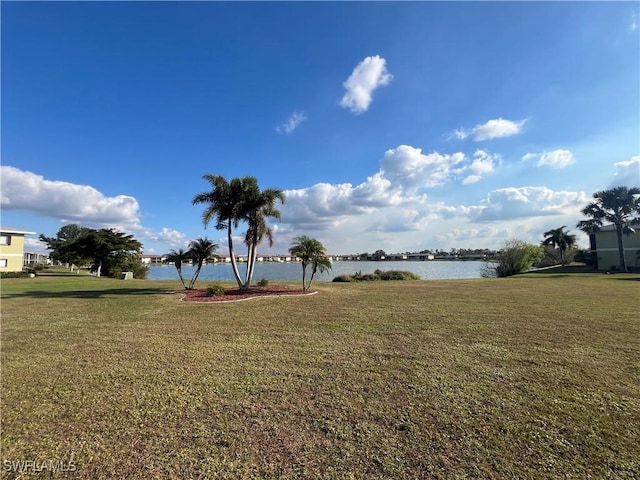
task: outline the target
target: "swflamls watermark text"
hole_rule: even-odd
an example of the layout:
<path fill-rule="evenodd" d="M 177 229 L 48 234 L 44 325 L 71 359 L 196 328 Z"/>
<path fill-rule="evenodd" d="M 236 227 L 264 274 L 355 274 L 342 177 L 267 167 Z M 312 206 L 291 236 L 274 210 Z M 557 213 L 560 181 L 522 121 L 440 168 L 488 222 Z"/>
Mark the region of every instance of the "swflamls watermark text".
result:
<path fill-rule="evenodd" d="M 4 460 L 2 463 L 3 471 L 8 472 L 33 473 L 48 472 L 56 473 L 61 472 L 73 472 L 77 470 L 77 463 L 73 460 L 66 461 L 60 460 L 49 460 L 28 459 L 24 460 Z"/>

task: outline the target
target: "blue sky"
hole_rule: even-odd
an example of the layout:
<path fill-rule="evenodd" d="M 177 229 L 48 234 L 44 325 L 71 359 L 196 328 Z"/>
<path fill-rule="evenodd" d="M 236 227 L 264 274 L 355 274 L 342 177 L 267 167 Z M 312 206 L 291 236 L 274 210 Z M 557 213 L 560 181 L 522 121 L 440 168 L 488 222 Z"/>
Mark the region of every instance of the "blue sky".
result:
<path fill-rule="evenodd" d="M 115 2 L 2 2 L 2 224 L 52 235 L 66 222 L 92 227 L 114 227 L 137 236 L 147 253 L 164 253 L 202 235 L 214 239 L 225 252 L 225 233 L 201 226 L 202 207 L 190 205 L 192 197 L 209 186 L 200 178 L 206 173 L 257 177 L 262 188 L 279 187 L 287 193 L 273 248 L 261 247 L 261 252 L 285 253 L 294 236 L 306 234 L 322 240 L 330 253 L 399 252 L 441 248 L 497 248 L 510 237 L 538 243 L 544 231 L 564 225 L 572 229 L 593 192 L 617 185 L 640 186 L 640 40 L 638 3 L 514 2 L 331 3 Z M 33 235 L 27 248 L 42 249 Z"/>

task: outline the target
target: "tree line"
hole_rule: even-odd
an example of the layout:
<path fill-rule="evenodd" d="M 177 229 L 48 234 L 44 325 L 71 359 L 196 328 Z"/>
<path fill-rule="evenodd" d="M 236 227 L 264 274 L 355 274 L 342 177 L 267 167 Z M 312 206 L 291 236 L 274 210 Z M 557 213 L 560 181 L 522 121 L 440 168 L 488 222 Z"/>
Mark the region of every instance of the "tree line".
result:
<path fill-rule="evenodd" d="M 258 246 L 265 239 L 273 246 L 273 231 L 268 222 L 270 218 L 278 220 L 282 217 L 276 203 L 285 204 L 285 195 L 281 189 L 273 188 L 261 190 L 255 177 L 246 176 L 229 180 L 219 175 L 206 174 L 202 177 L 212 189 L 196 194 L 191 201 L 193 205 L 204 205 L 202 220 L 205 229 L 213 222 L 216 230 L 226 230 L 230 262 L 235 279 L 241 291 L 249 289 L 254 275 Z M 147 268 L 139 263 L 139 257 L 142 252 L 142 244 L 130 235 L 110 229 L 92 229 L 72 224 L 62 227 L 54 237 L 39 236 L 51 251 L 50 258 L 70 266 L 90 264 L 97 276 L 119 277 L 122 271 L 134 271 L 135 278 L 145 278 Z M 594 233 L 607 223 L 615 226 L 621 272 L 628 271 L 624 251 L 624 236 L 635 232 L 634 227 L 640 224 L 640 187 L 617 187 L 612 189 L 595 192 L 592 201 L 580 212 L 588 218 L 577 223 L 576 227 L 589 235 Z M 566 231 L 566 225 L 544 232 L 541 245 L 534 245 L 518 240 L 508 240 L 497 253 L 485 249 L 465 250 L 451 250 L 452 254 L 484 252 L 494 254 L 495 263 L 488 268 L 487 276 L 508 276 L 526 271 L 546 257 L 552 257 L 556 250 L 559 254 L 559 262 L 566 265 L 568 254 L 575 251 L 576 236 Z M 218 245 L 205 237 L 192 241 L 187 249 L 171 250 L 166 259 L 174 264 L 185 289 L 193 289 L 204 264 L 215 256 Z M 322 242 L 302 234 L 294 238 L 288 252 L 301 259 L 303 291 L 309 289 L 316 273 L 329 270 L 331 265 Z M 242 224 L 247 226 L 242 240 L 247 249 L 246 270 L 241 274 L 236 257 L 233 239 L 234 231 Z M 188 261 L 196 265 L 192 278 L 186 283 L 182 273 L 182 265 Z M 386 255 L 382 249 L 374 253 L 381 257 Z M 582 260 L 589 262 L 588 254 L 584 254 Z M 311 273 L 307 282 L 307 268 Z"/>

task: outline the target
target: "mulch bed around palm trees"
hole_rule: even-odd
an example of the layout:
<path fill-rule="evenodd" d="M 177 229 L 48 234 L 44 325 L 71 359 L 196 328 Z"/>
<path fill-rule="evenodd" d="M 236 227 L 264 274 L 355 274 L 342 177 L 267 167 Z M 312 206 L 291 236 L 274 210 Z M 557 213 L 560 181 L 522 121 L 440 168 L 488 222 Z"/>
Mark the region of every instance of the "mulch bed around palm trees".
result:
<path fill-rule="evenodd" d="M 318 292 L 312 290 L 303 291 L 302 289 L 290 288 L 286 286 L 271 285 L 266 287 L 255 286 L 251 287 L 247 290 L 241 290 L 238 288 L 225 288 L 225 294 L 217 296 L 208 296 L 206 288 L 190 290 L 185 290 L 180 292 L 183 296 L 182 300 L 188 302 L 201 302 L 205 303 L 214 302 L 222 302 L 239 301 L 257 298 L 268 297 L 296 296 L 299 295 L 312 295 Z"/>

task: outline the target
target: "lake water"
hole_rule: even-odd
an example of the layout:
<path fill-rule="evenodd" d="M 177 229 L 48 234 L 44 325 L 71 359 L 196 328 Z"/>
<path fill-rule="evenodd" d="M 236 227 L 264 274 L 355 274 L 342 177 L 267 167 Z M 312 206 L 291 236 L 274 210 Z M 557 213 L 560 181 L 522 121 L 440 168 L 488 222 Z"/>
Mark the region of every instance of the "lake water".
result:
<path fill-rule="evenodd" d="M 486 262 L 476 261 L 384 261 L 380 262 L 364 261 L 333 261 L 331 272 L 322 274 L 318 273 L 314 278 L 314 282 L 326 282 L 341 274 L 372 273 L 377 269 L 384 270 L 398 270 L 409 271 L 418 275 L 424 280 L 481 278 L 481 267 Z M 256 264 L 252 282 L 265 278 L 271 282 L 283 281 L 290 282 L 301 281 L 302 275 L 301 263 L 281 263 L 267 262 Z M 198 281 L 235 281 L 230 264 L 214 264 L 203 266 Z M 148 273 L 148 279 L 155 280 L 179 279 L 174 265 L 152 265 Z M 186 282 L 193 274 L 195 267 L 186 265 L 182 267 L 184 277 Z M 244 277 L 246 263 L 239 264 L 241 276 Z M 307 277 L 310 273 L 308 268 Z"/>

